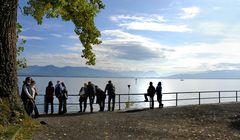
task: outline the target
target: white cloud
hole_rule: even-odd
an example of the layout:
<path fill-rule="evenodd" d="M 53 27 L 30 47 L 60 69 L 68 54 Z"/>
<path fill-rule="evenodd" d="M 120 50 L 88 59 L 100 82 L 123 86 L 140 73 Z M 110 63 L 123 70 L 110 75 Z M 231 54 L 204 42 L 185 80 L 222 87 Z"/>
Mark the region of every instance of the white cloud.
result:
<path fill-rule="evenodd" d="M 44 40 L 44 38 L 43 37 L 33 36 L 28 36 L 20 35 L 19 37 L 20 39 L 31 40 Z"/>
<path fill-rule="evenodd" d="M 124 15 L 115 15 L 110 17 L 112 21 L 119 22 L 133 21 L 144 22 L 164 22 L 166 21 L 163 16 L 155 15 L 157 14 L 153 14 L 151 15 L 144 15 L 140 16 Z"/>
<path fill-rule="evenodd" d="M 174 25 L 166 23 L 166 21 L 163 16 L 155 15 L 157 14 L 154 14 L 150 15 L 139 16 L 123 15 L 119 15 L 111 16 L 111 20 L 119 24 L 117 25 L 124 28 L 124 29 L 131 30 L 144 30 L 162 32 L 189 32 L 193 31 L 186 25 Z"/>
<path fill-rule="evenodd" d="M 197 27 L 196 31 L 201 34 L 206 35 L 217 36 L 221 35 L 225 35 L 226 31 L 226 27 L 223 23 L 210 21 L 205 21 L 207 22 L 200 22 L 197 26 Z"/>
<path fill-rule="evenodd" d="M 29 65 L 47 65 L 51 65 L 53 64 L 57 66 L 82 66 L 84 65 L 86 61 L 82 58 L 80 52 L 78 55 L 78 53 L 60 54 L 46 53 L 44 53 L 39 54 L 35 54 L 27 56 L 28 64 Z"/>
<path fill-rule="evenodd" d="M 151 22 L 132 22 L 130 23 L 123 23 L 118 26 L 123 27 L 130 30 L 145 30 L 154 31 L 171 32 L 190 32 L 193 30 L 191 29 L 186 25 L 173 25 L 163 24 Z"/>
<path fill-rule="evenodd" d="M 57 34 L 51 33 L 53 34 L 49 34 L 54 37 L 61 38 L 63 36 L 61 34 Z"/>
<path fill-rule="evenodd" d="M 198 15 L 200 12 L 200 8 L 196 7 L 190 7 L 186 8 L 183 8 L 181 9 L 183 13 L 180 14 L 180 18 L 183 19 L 191 19 Z"/>
<path fill-rule="evenodd" d="M 78 43 L 76 43 L 72 45 L 61 45 L 61 47 L 65 49 L 65 50 L 77 52 L 81 52 L 83 48 L 82 44 Z"/>

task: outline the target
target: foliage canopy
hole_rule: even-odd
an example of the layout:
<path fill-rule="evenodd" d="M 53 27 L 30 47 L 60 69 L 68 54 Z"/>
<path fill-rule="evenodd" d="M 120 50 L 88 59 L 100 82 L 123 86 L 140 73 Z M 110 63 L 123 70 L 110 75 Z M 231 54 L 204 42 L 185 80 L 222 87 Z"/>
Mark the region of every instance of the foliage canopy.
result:
<path fill-rule="evenodd" d="M 49 18 L 57 18 L 61 17 L 64 21 L 71 21 L 74 23 L 75 27 L 75 33 L 78 35 L 81 42 L 84 48 L 82 51 L 82 57 L 86 59 L 87 60 L 86 64 L 93 65 L 95 64 L 96 57 L 92 50 L 92 46 L 95 45 L 102 43 L 100 42 L 102 41 L 98 38 L 101 36 L 100 32 L 96 27 L 94 22 L 94 18 L 99 11 L 105 7 L 101 0 L 29 0 L 27 4 L 24 8 L 24 12 L 26 15 L 30 15 L 32 16 L 37 20 L 38 24 L 42 24 L 42 22 L 44 17 Z"/>

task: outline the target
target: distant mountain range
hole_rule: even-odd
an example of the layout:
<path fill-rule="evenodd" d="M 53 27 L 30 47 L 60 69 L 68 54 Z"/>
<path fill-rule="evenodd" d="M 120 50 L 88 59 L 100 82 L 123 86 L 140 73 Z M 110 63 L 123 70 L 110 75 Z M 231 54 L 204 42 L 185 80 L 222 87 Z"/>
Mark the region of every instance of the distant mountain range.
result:
<path fill-rule="evenodd" d="M 19 76 L 42 76 L 63 77 L 144 77 L 150 77 L 174 79 L 240 79 L 240 71 L 236 70 L 228 70 L 208 71 L 196 73 L 177 74 L 165 77 L 160 77 L 156 72 L 152 71 L 145 72 L 141 71 L 118 71 L 120 72 L 114 71 L 102 70 L 94 69 L 86 67 L 72 67 L 68 66 L 64 67 L 57 67 L 52 65 L 44 66 L 38 66 L 34 65 L 36 66 L 29 66 L 25 69 L 19 70 L 18 73 Z"/>
<path fill-rule="evenodd" d="M 22 69 L 18 71 L 18 75 L 21 76 L 29 76 L 27 75 L 36 76 L 42 76 L 65 77 L 159 77 L 159 76 L 156 72 L 152 71 L 147 72 L 139 71 L 127 71 L 121 72 L 102 70 L 94 69 L 86 67 L 72 67 L 68 66 L 64 67 L 57 67 L 52 65 L 44 66 L 38 66 L 34 65 L 36 66 L 29 66 L 25 69 Z"/>
<path fill-rule="evenodd" d="M 207 71 L 198 73 L 186 74 L 178 74 L 166 77 L 166 78 L 183 79 L 240 79 L 240 70 L 220 70 L 216 71 Z"/>

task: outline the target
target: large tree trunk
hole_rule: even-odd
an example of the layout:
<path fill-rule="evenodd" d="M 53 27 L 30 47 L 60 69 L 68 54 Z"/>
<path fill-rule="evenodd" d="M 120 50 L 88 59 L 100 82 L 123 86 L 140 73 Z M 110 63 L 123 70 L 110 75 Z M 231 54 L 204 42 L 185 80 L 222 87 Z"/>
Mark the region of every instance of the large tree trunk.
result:
<path fill-rule="evenodd" d="M 18 0 L 0 0 L 0 53 L 0 104 L 4 104 L 4 107 L 8 106 L 10 114 L 8 115 L 11 120 L 12 114 L 12 113 L 21 108 L 19 103 L 18 84 L 17 72 L 16 53 L 16 32 L 17 12 L 17 8 Z M 0 109 L 0 115 L 1 113 L 1 107 Z"/>

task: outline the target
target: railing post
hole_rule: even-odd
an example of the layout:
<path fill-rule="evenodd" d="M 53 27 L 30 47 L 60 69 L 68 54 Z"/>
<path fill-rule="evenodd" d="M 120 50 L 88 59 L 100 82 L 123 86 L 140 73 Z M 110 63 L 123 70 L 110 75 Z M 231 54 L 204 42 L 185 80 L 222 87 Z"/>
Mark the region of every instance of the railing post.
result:
<path fill-rule="evenodd" d="M 220 90 L 219 93 L 219 103 L 221 103 L 221 99 Z"/>
<path fill-rule="evenodd" d="M 120 95 L 119 93 L 119 110 L 121 110 L 121 106 L 120 105 L 121 105 L 120 100 Z"/>
<path fill-rule="evenodd" d="M 201 99 L 200 95 L 200 91 L 199 94 L 199 106 L 201 103 L 200 99 Z"/>
<path fill-rule="evenodd" d="M 176 106 L 178 106 L 178 93 L 176 93 Z"/>
<path fill-rule="evenodd" d="M 238 102 L 238 91 L 236 91 L 236 102 Z"/>

